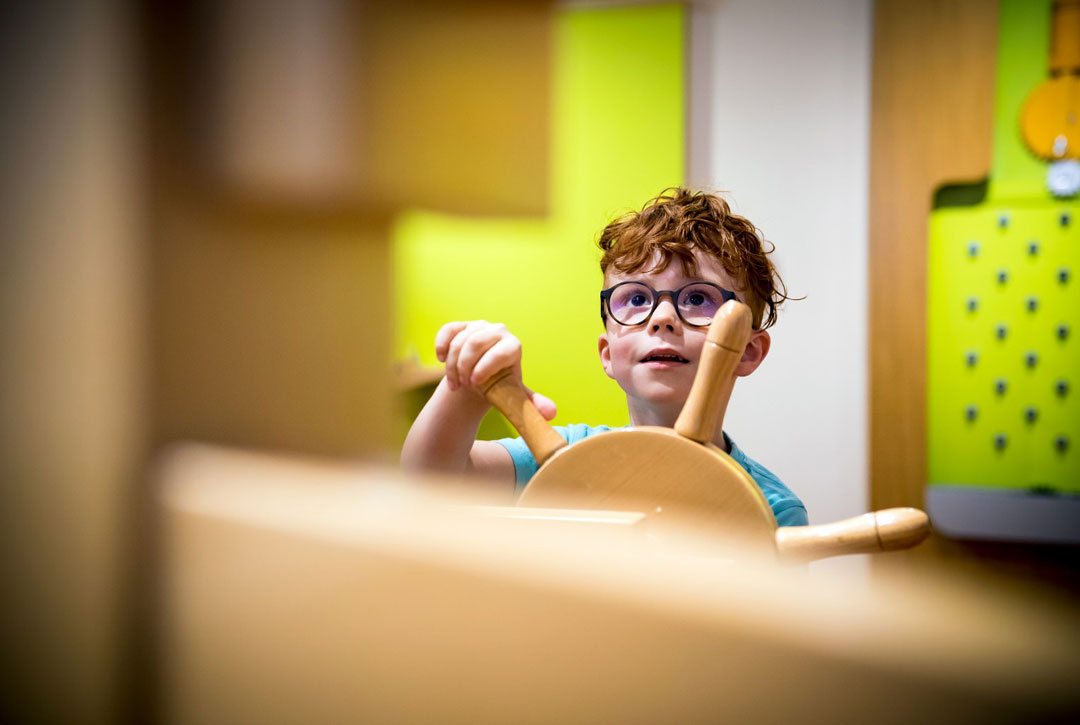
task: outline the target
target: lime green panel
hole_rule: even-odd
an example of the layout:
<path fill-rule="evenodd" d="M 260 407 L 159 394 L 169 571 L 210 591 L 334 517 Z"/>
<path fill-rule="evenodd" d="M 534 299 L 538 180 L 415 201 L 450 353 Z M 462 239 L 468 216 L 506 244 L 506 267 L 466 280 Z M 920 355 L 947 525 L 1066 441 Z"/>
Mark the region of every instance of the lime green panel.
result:
<path fill-rule="evenodd" d="M 551 215 L 543 219 L 470 219 L 414 211 L 401 216 L 394 235 L 397 332 L 396 353 L 400 358 L 416 352 L 425 364 L 436 364 L 432 342 L 439 327 L 449 320 L 484 319 L 503 322 L 523 341 L 525 384 L 552 397 L 560 408 L 556 423 L 576 422 L 618 424 L 627 423 L 626 401 L 618 387 L 604 375 L 598 357 L 600 275 L 595 241 L 604 224 L 617 214 L 638 207 L 666 187 L 682 183 L 684 162 L 683 9 L 678 5 L 560 10 L 556 19 L 553 112 Z M 483 428 L 480 435 L 503 435 L 506 429 L 496 425 Z"/>
<path fill-rule="evenodd" d="M 932 214 L 930 235 L 928 412 L 929 416 L 929 481 L 939 483 L 1080 491 L 1080 342 L 1076 337 L 1080 323 L 1080 205 L 1033 200 L 1023 204 L 943 209 Z M 1004 436 L 1002 445 L 995 444 L 995 437 Z M 1064 381 L 1065 393 L 1057 388 Z"/>
<path fill-rule="evenodd" d="M 928 474 L 932 484 L 960 484 L 1080 492 L 1080 346 L 1075 337 L 1080 325 L 1080 203 L 1054 200 L 1044 186 L 1048 164 L 1028 153 L 1019 132 L 1020 110 L 1028 94 L 1047 78 L 1051 0 L 1002 0 L 995 109 L 994 163 L 986 202 L 968 207 L 939 208 L 931 214 L 929 239 L 928 364 Z"/>
<path fill-rule="evenodd" d="M 988 198 L 991 203 L 1046 195 L 1045 178 L 1048 164 L 1031 154 L 1023 142 L 1020 131 L 1020 114 L 1025 98 L 1042 82 L 1048 78 L 1051 0 L 1000 0 L 1000 31 L 996 79 L 993 166 Z"/>

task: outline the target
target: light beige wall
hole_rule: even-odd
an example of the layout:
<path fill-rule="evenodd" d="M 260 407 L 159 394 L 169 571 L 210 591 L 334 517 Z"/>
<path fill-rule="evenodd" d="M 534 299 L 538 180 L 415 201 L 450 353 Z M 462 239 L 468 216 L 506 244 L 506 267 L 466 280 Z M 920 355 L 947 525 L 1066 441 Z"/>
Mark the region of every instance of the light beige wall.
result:
<path fill-rule="evenodd" d="M 810 3 L 793 0 L 732 0 L 695 4 L 691 34 L 691 113 L 689 171 L 692 183 L 729 192 L 738 212 L 748 217 L 778 247 L 774 258 L 792 295 L 807 299 L 787 304 L 772 332 L 773 347 L 763 367 L 736 386 L 725 427 L 750 456 L 772 470 L 806 502 L 812 524 L 841 519 L 867 509 L 866 396 L 867 222 L 872 3 L 867 0 L 832 0 Z"/>

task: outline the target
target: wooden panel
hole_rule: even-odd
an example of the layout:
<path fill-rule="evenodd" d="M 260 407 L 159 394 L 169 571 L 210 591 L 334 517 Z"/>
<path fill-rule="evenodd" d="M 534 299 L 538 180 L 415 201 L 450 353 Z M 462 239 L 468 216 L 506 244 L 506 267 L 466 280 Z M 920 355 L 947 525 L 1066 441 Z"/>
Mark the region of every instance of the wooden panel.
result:
<path fill-rule="evenodd" d="M 126 633 L 122 616 L 130 567 L 124 555 L 134 547 L 130 502 L 136 488 L 135 473 L 144 456 L 144 252 L 139 234 L 136 65 L 126 4 L 117 2 L 41 4 L 5 3 L 0 38 L 5 57 L 0 86 L 5 107 L 0 122 L 0 457 L 0 573 L 3 589 L 0 624 L 0 711 L 3 721 L 109 723 L 123 720 L 122 649 Z"/>
<path fill-rule="evenodd" d="M 173 203 L 167 210 L 157 251 L 158 280 L 154 289 L 157 433 L 158 440 L 199 439 L 347 456 L 385 455 L 391 444 L 393 399 L 388 343 L 392 338 L 392 321 L 387 309 L 390 292 L 388 219 L 378 217 L 274 219 L 219 213 Z"/>
<path fill-rule="evenodd" d="M 169 597 L 163 620 L 163 722 L 716 722 L 859 721 L 872 712 L 874 722 L 1027 720 L 1077 707 L 1073 675 L 1080 659 L 1075 622 L 1055 601 L 926 577 L 876 583 L 814 577 L 751 560 L 724 562 L 698 543 L 663 547 L 609 523 L 570 531 L 556 522 L 509 520 L 455 507 L 453 498 L 420 496 L 399 475 L 190 446 L 165 460 L 162 497 L 167 523 L 162 572 Z M 1024 616 L 1037 605 L 1040 618 Z"/>
<path fill-rule="evenodd" d="M 360 43 L 366 60 L 367 128 L 360 165 L 372 169 L 372 180 L 365 192 L 371 197 L 454 212 L 505 215 L 543 215 L 548 211 L 551 110 L 552 28 L 550 0 L 505 3 L 492 0 L 457 0 L 451 4 L 434 0 L 410 0 L 406 2 L 371 2 L 362 18 L 363 38 Z"/>
<path fill-rule="evenodd" d="M 550 0 L 502 3 L 483 0 L 370 2 L 352 3 L 335 0 L 232 0 L 209 4 L 198 15 L 194 44 L 208 47 L 194 91 L 205 105 L 203 165 L 225 192 L 252 204 L 281 204 L 421 207 L 469 214 L 542 214 L 547 212 L 551 53 Z"/>
<path fill-rule="evenodd" d="M 538 213 L 546 209 L 550 55 L 549 3 L 544 0 L 510 4 L 471 0 L 446 4 L 419 0 L 397 3 L 277 0 L 268 5 L 232 0 L 226 3 L 145 4 L 150 169 L 147 202 L 152 254 L 153 398 L 156 442 L 187 438 L 341 455 L 391 456 L 393 406 L 390 226 L 400 208 L 419 206 L 479 213 Z"/>
<path fill-rule="evenodd" d="M 870 507 L 914 506 L 922 508 L 926 478 L 926 285 L 928 224 L 934 188 L 945 182 L 977 181 L 989 175 L 992 145 L 993 99 L 998 15 L 996 3 L 979 0 L 919 0 L 912 2 L 885 0 L 876 4 L 875 17 L 871 136 L 869 287 Z M 930 557 L 938 549 L 932 543 L 901 557 Z"/>

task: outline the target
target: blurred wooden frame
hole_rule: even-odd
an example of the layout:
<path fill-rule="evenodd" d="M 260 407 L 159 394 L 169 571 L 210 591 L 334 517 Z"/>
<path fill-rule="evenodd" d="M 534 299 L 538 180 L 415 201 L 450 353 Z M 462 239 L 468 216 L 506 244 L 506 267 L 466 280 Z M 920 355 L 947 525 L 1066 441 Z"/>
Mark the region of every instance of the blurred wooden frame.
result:
<path fill-rule="evenodd" d="M 164 510 L 162 654 L 162 721 L 179 723 L 371 721 L 446 722 L 806 721 L 833 722 L 872 718 L 880 722 L 1008 720 L 1066 712 L 1079 706 L 1072 675 L 1080 664 L 1076 622 L 1052 600 L 1028 599 L 1003 589 L 977 590 L 965 582 L 909 577 L 868 588 L 860 581 L 817 579 L 748 559 L 717 560 L 704 545 L 650 547 L 629 517 L 572 523 L 480 514 L 474 489 L 466 499 L 388 470 L 352 467 L 187 445 L 162 458 L 157 489 Z"/>
<path fill-rule="evenodd" d="M 394 389 L 391 367 L 390 240 L 394 215 L 408 207 L 474 214 L 542 214 L 547 210 L 551 67 L 551 3 L 538 0 L 517 3 L 411 0 L 391 3 L 336 0 L 229 0 L 221 3 L 145 4 L 148 127 L 148 227 L 154 244 L 151 262 L 153 443 L 185 438 L 347 456 L 392 457 Z"/>
<path fill-rule="evenodd" d="M 926 477 L 926 309 L 927 231 L 934 189 L 946 182 L 979 181 L 989 175 L 992 145 L 993 101 L 998 18 L 997 3 L 984 0 L 920 0 L 913 2 L 883 0 L 875 5 L 871 137 L 869 239 L 869 420 L 870 505 L 873 509 L 902 505 L 922 508 Z M 933 555 L 934 546 L 925 546 L 878 567 Z"/>
<path fill-rule="evenodd" d="M 252 206 L 375 208 L 415 207 L 470 214 L 539 215 L 547 212 L 551 76 L 551 3 L 543 0 L 508 3 L 487 0 L 371 2 L 273 0 L 263 3 L 230 0 L 212 5 L 204 31 L 214 48 L 203 81 L 209 119 L 206 167 L 216 190 L 234 203 Z"/>

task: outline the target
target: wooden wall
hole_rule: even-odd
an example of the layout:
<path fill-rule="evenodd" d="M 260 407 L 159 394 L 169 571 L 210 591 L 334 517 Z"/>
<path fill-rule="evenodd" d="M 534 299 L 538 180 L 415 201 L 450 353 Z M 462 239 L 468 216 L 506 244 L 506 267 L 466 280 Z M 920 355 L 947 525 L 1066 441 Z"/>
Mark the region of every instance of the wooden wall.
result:
<path fill-rule="evenodd" d="M 997 13 L 996 4 L 980 0 L 918 0 L 912 3 L 884 0 L 876 5 L 872 86 L 869 288 L 870 439 L 871 504 L 874 509 L 898 505 L 922 505 L 926 474 L 925 412 L 927 231 L 933 191 L 942 182 L 978 181 L 990 173 Z"/>

